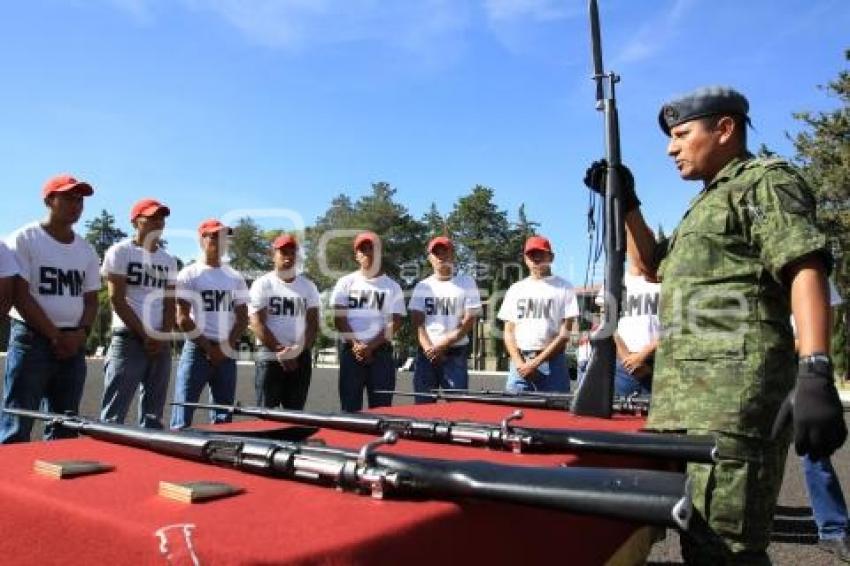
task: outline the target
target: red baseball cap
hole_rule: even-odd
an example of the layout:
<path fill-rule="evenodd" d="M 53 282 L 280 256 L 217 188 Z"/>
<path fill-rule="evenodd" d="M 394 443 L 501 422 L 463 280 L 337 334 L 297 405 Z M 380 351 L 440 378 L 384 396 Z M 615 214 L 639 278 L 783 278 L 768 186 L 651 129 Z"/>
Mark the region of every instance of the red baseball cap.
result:
<path fill-rule="evenodd" d="M 297 248 L 298 246 L 297 241 L 295 237 L 289 234 L 282 234 L 275 239 L 272 244 L 273 249 L 281 249 L 285 247 L 290 246 Z"/>
<path fill-rule="evenodd" d="M 80 181 L 68 174 L 60 174 L 50 178 L 43 186 L 42 197 L 45 198 L 54 193 L 67 192 L 77 189 L 81 192 L 83 196 L 91 196 L 93 193 L 93 189 L 90 184 Z"/>
<path fill-rule="evenodd" d="M 368 242 L 374 246 L 380 242 L 379 236 L 375 233 L 370 231 L 359 233 L 354 240 L 353 247 L 356 251 L 363 243 Z"/>
<path fill-rule="evenodd" d="M 220 231 L 225 230 L 228 235 L 232 233 L 232 228 L 226 226 L 216 219 L 207 219 L 200 224 L 198 228 L 198 233 L 202 236 Z"/>
<path fill-rule="evenodd" d="M 552 251 L 551 245 L 548 239 L 542 236 L 532 236 L 527 239 L 524 248 L 524 253 L 528 253 L 532 251 L 543 251 L 551 253 Z"/>
<path fill-rule="evenodd" d="M 446 247 L 452 250 L 454 249 L 453 242 L 448 237 L 444 236 L 437 236 L 430 240 L 427 248 L 429 253 L 432 252 L 435 247 L 441 245 Z"/>
<path fill-rule="evenodd" d="M 165 205 L 154 199 L 146 198 L 135 203 L 131 209 L 130 220 L 133 221 L 139 216 L 143 216 L 147 217 L 152 216 L 161 211 L 163 211 L 165 216 L 170 216 L 170 209 Z"/>

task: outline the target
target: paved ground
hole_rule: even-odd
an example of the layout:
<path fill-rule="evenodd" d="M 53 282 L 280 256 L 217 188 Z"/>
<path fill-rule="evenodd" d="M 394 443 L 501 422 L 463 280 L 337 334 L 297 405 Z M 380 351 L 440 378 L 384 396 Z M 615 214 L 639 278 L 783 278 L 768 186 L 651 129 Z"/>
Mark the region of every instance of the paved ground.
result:
<path fill-rule="evenodd" d="M 801 467 L 798 457 L 789 457 L 769 552 L 775 564 L 792 564 L 796 566 L 840 564 L 818 549 L 816 531 L 804 486 Z M 314 372 L 306 409 L 318 411 L 339 411 L 336 380 L 338 375 L 336 368 L 316 368 Z M 102 391 L 102 361 L 90 360 L 88 377 L 80 414 L 95 417 L 98 413 Z M 675 532 L 669 531 L 666 539 L 656 544 L 650 556 L 650 565 L 682 564 L 682 560 L 678 548 L 678 538 Z M 253 404 L 255 399 L 253 384 L 254 374 L 253 365 L 243 363 L 239 365 L 237 391 L 237 399 L 246 404 Z M 832 459 L 844 486 L 850 486 L 850 447 L 846 446 Z M 502 388 L 504 377 L 490 374 L 480 374 L 471 376 L 471 388 Z M 411 391 L 411 372 L 399 372 L 398 389 Z M 134 407 L 127 422 L 135 422 L 136 412 Z M 397 398 L 398 404 L 411 402 Z"/>

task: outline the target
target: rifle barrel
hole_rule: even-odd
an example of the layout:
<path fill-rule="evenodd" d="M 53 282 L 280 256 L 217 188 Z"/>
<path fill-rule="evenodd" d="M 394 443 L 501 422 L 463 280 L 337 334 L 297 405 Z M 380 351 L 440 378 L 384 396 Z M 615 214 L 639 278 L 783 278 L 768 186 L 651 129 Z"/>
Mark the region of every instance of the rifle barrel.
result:
<path fill-rule="evenodd" d="M 460 401 L 531 408 L 567 410 L 569 406 L 569 399 L 550 398 L 546 397 L 518 396 L 510 394 L 498 395 L 481 395 L 458 393 L 421 393 L 384 390 L 375 392 L 403 396 L 422 397 L 448 401 Z"/>
<path fill-rule="evenodd" d="M 482 390 L 458 389 L 454 389 L 442 388 L 442 389 L 430 391 L 434 393 L 467 394 L 480 395 L 492 395 L 516 397 L 540 397 L 562 399 L 571 400 L 574 395 L 570 393 L 551 391 L 522 391 L 514 392 L 502 390 L 480 389 Z"/>
<path fill-rule="evenodd" d="M 604 70 L 601 46 L 601 35 L 597 0 L 589 0 L 589 7 L 591 34 L 591 47 L 594 71 L 594 79 L 596 83 L 596 94 L 597 104 L 600 106 L 605 97 L 603 84 Z M 596 107 L 601 110 L 601 106 Z"/>
<path fill-rule="evenodd" d="M 380 426 L 384 419 L 380 417 L 357 413 L 322 413 L 283 409 L 271 409 L 259 407 L 247 407 L 239 405 L 227 405 L 190 402 L 173 402 L 172 405 L 183 406 L 194 408 L 225 411 L 234 415 L 250 416 L 257 418 L 310 426 L 332 428 L 365 433 L 382 433 Z"/>
<path fill-rule="evenodd" d="M 419 418 L 406 416 L 352 413 L 316 413 L 292 410 L 280 410 L 256 407 L 229 406 L 200 403 L 172 403 L 199 408 L 228 410 L 234 414 L 254 416 L 261 419 L 378 435 L 391 431 L 404 439 L 444 443 L 455 443 L 521 452 L 552 453 L 600 453 L 628 455 L 671 460 L 710 463 L 715 461 L 716 444 L 714 437 L 647 433 L 630 433 L 576 429 L 559 429 L 515 427 L 508 422 L 497 424 L 480 422 Z M 511 417 L 522 417 L 520 412 Z"/>
<path fill-rule="evenodd" d="M 513 430 L 517 435 L 527 437 L 530 451 L 555 453 L 566 452 L 584 452 L 629 455 L 680 461 L 703 463 L 714 463 L 717 458 L 716 439 L 710 435 L 696 435 L 649 433 L 622 433 L 607 431 L 532 428 L 517 427 Z"/>

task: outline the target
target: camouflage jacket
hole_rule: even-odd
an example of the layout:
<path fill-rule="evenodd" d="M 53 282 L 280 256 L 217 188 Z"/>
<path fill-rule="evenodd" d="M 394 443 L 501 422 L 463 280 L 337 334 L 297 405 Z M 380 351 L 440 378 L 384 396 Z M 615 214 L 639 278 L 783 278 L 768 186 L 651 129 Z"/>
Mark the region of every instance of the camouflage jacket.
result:
<path fill-rule="evenodd" d="M 778 407 L 793 385 L 797 371 L 790 317 L 790 293 L 781 273 L 785 265 L 811 253 L 821 253 L 828 258 L 825 238 L 814 225 L 815 201 L 810 188 L 795 169 L 782 160 L 747 157 L 731 160 L 693 200 L 676 230 L 657 246 L 658 273 L 662 281 L 660 315 L 664 335 L 657 350 L 649 428 L 663 429 L 715 430 L 763 439 L 768 434 Z"/>

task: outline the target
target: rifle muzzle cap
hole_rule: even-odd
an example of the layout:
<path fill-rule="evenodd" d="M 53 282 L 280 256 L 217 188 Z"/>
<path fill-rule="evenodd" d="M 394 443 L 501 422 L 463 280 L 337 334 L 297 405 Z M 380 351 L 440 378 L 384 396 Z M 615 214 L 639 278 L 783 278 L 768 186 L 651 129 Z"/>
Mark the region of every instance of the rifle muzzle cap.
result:
<path fill-rule="evenodd" d="M 746 97 L 731 87 L 717 86 L 701 87 L 692 92 L 674 99 L 664 104 L 659 111 L 658 119 L 661 129 L 668 137 L 672 128 L 680 124 L 699 118 L 715 115 L 738 115 L 744 117 L 749 124 L 748 112 L 749 104 Z"/>

